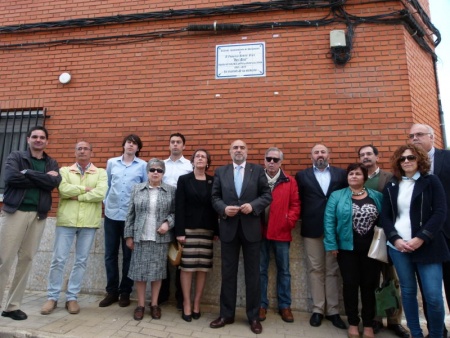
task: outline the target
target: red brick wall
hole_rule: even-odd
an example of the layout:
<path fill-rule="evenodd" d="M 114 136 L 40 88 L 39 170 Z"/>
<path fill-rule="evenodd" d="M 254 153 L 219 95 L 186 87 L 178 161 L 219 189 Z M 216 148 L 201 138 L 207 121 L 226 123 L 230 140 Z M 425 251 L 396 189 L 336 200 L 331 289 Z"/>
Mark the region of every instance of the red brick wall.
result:
<path fill-rule="evenodd" d="M 213 154 L 213 168 L 229 162 L 228 145 L 236 138 L 243 138 L 250 146 L 249 161 L 262 163 L 265 148 L 278 145 L 285 153 L 285 170 L 291 174 L 310 165 L 309 152 L 314 143 L 324 143 L 332 149 L 331 163 L 343 167 L 357 159 L 356 150 L 362 144 L 373 143 L 380 148 L 382 164 L 385 168 L 390 153 L 400 144 L 406 141 L 405 135 L 413 122 L 424 121 L 434 126 L 440 140 L 434 78 L 431 57 L 419 48 L 402 26 L 363 24 L 356 27 L 351 61 L 344 67 L 335 67 L 329 55 L 329 32 L 334 29 L 346 29 L 342 23 L 323 27 L 275 29 L 234 33 L 187 33 L 155 40 L 117 46 L 65 45 L 40 49 L 0 51 L 0 107 L 4 109 L 22 105 L 26 102 L 40 102 L 52 117 L 45 122 L 51 134 L 48 152 L 63 165 L 73 162 L 73 144 L 81 138 L 94 143 L 95 164 L 103 166 L 108 158 L 120 155 L 123 136 L 132 132 L 141 136 L 144 142 L 141 158 L 168 157 L 168 135 L 173 132 L 182 132 L 187 138 L 185 155 L 190 155 L 196 147 L 207 147 Z M 235 4 L 231 1 L 146 2 L 104 1 L 100 2 L 55 0 L 46 5 L 32 0 L 3 1 L 0 5 L 2 25 L 146 12 L 158 10 L 210 7 Z M 329 10 L 296 10 L 295 11 L 157 21 L 122 25 L 58 30 L 36 33 L 0 34 L 1 44 L 139 33 L 184 27 L 190 23 L 250 23 L 315 19 L 323 17 Z M 258 78 L 215 80 L 215 48 L 217 44 L 266 42 L 267 77 Z M 349 2 L 348 12 L 357 15 L 371 15 L 403 8 L 399 2 L 358 5 L 356 0 Z M 72 81 L 66 85 L 58 83 L 58 76 L 65 71 L 72 73 Z"/>

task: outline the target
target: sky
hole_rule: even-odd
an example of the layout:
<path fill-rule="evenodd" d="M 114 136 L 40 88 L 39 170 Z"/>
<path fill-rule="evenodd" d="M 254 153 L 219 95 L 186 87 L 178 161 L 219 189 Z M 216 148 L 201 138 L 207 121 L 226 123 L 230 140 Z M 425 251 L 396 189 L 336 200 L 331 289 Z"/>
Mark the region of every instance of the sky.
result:
<path fill-rule="evenodd" d="M 442 40 L 435 52 L 438 56 L 438 62 L 437 62 L 439 86 L 440 90 L 440 95 L 442 102 L 442 106 L 444 114 L 444 118 L 446 133 L 447 148 L 450 148 L 450 25 L 448 22 L 448 16 L 450 13 L 450 0 L 429 0 L 431 15 L 431 20 L 435 27 L 440 31 Z"/>

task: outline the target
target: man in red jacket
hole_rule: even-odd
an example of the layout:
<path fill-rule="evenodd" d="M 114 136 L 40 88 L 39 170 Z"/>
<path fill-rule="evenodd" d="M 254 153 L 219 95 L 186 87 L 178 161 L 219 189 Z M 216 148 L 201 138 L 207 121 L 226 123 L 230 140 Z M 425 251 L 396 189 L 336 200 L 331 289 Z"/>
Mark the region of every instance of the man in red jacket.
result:
<path fill-rule="evenodd" d="M 295 180 L 281 170 L 283 155 L 282 151 L 276 147 L 272 147 L 267 150 L 265 154 L 265 171 L 272 194 L 273 202 L 265 209 L 265 216 L 263 222 L 263 239 L 261 243 L 260 263 L 261 304 L 259 312 L 259 320 L 262 321 L 266 319 L 267 308 L 269 304 L 267 296 L 268 276 L 268 270 L 270 255 L 270 250 L 273 250 L 277 267 L 277 287 L 278 307 L 282 320 L 286 322 L 293 322 L 294 320 L 290 307 L 291 303 L 291 277 L 289 267 L 289 250 L 292 239 L 291 232 L 299 218 L 300 210 L 300 204 L 297 184 Z"/>

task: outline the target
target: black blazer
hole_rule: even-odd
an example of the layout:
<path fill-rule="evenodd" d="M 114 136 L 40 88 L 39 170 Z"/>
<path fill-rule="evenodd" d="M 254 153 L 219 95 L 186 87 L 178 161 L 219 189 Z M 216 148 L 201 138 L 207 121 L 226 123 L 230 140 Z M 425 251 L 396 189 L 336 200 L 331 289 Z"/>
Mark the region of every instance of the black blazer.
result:
<path fill-rule="evenodd" d="M 324 232 L 324 225 L 323 227 L 324 215 L 327 201 L 332 192 L 344 188 L 348 186 L 347 175 L 346 171 L 340 168 L 329 166 L 331 178 L 329 187 L 327 193 L 324 194 L 314 174 L 313 167 L 311 167 L 297 173 L 295 177 L 298 185 L 301 204 L 301 234 L 303 237 L 314 238 L 318 238 L 322 236 Z"/>
<path fill-rule="evenodd" d="M 193 172 L 180 176 L 178 180 L 175 201 L 175 236 L 185 236 L 185 229 L 208 229 L 214 231 L 214 235 L 218 235 L 218 216 L 212 205 L 211 195 L 213 183 L 213 177 L 209 175 L 206 175 L 206 191 L 199 191 L 196 182 L 195 176 Z"/>
<path fill-rule="evenodd" d="M 443 231 L 448 240 L 450 237 L 450 150 L 435 149 L 434 160 L 434 169 L 433 174 L 437 176 L 440 180 L 443 186 L 445 192 L 448 212 L 445 223 L 443 227 Z"/>
<path fill-rule="evenodd" d="M 244 235 L 249 242 L 255 242 L 261 240 L 261 230 L 260 215 L 271 202 L 272 198 L 271 191 L 263 167 L 247 162 L 245 167 L 244 178 L 242 187 L 241 196 L 237 195 L 234 184 L 234 169 L 233 164 L 220 167 L 215 172 L 212 195 L 213 206 L 220 216 L 219 231 L 219 235 L 222 242 L 230 242 L 235 238 L 238 227 L 239 221 L 241 222 Z M 250 203 L 253 209 L 253 213 L 247 214 L 239 213 L 233 217 L 226 216 L 225 211 L 226 206 L 240 206 L 246 203 Z"/>
<path fill-rule="evenodd" d="M 447 247 L 442 229 L 447 214 L 444 189 L 436 176 L 428 174 L 419 178 L 415 183 L 411 199 L 410 210 L 411 232 L 411 238 L 416 237 L 421 238 L 424 242 L 421 247 L 410 254 L 412 261 L 422 263 L 438 263 L 450 260 L 450 255 Z M 398 203 L 399 183 L 394 177 L 386 186 L 383 193 L 383 204 L 381 214 L 381 223 L 387 238 L 393 245 L 396 240 L 401 238 L 395 228 L 395 224 L 398 213 Z"/>

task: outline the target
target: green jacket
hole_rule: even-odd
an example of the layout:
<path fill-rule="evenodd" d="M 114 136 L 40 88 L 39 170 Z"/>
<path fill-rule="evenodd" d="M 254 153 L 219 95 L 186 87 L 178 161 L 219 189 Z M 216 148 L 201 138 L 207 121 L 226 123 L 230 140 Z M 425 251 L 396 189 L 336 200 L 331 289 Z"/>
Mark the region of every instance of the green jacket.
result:
<path fill-rule="evenodd" d="M 352 214 L 352 195 L 349 187 L 336 191 L 331 194 L 326 206 L 324 218 L 324 245 L 326 251 L 341 250 L 353 250 L 353 237 Z M 371 189 L 367 189 L 368 196 L 373 199 L 377 207 L 379 213 L 381 214 L 381 208 L 383 196 L 380 192 Z"/>
<path fill-rule="evenodd" d="M 106 170 L 98 168 L 92 164 L 82 177 L 76 163 L 69 167 L 64 167 L 60 169 L 60 173 L 62 180 L 58 188 L 60 196 L 56 226 L 76 227 L 99 228 L 101 223 L 102 209 L 102 202 L 105 197 L 108 187 Z M 87 192 L 84 187 L 90 187 L 94 189 Z M 77 199 L 69 199 L 72 197 L 77 197 Z"/>

